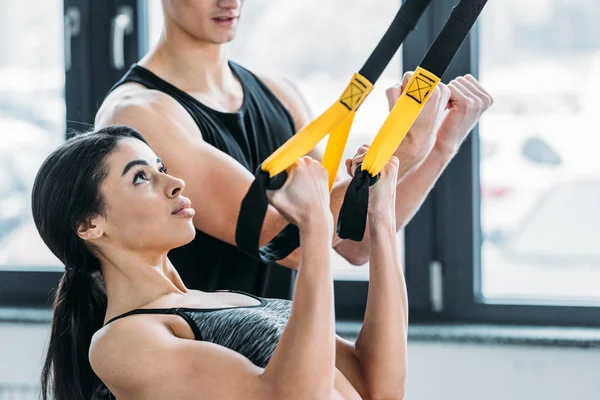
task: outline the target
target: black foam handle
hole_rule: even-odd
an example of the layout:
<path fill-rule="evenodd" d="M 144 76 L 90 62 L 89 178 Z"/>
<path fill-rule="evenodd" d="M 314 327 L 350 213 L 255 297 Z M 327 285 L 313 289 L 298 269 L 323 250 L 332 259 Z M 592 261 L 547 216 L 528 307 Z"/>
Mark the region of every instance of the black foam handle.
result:
<path fill-rule="evenodd" d="M 405 0 L 388 29 L 359 72 L 363 76 L 374 85 L 400 46 L 412 30 L 414 30 L 421 16 L 431 1 L 432 0 Z"/>
<path fill-rule="evenodd" d="M 449 66 L 477 19 L 487 2 L 487 0 L 461 0 L 454 8 L 449 19 L 423 59 L 420 65 L 423 68 L 441 78 Z"/>
<path fill-rule="evenodd" d="M 286 171 L 284 171 L 268 179 L 267 188 L 269 190 L 277 190 L 281 188 L 285 183 L 288 177 L 288 175 Z"/>
<path fill-rule="evenodd" d="M 375 175 L 374 177 L 369 174 L 369 186 L 374 186 L 372 185 L 376 184 L 380 177 L 380 174 Z M 362 167 L 362 163 L 359 163 L 357 167 L 354 174 L 355 175 L 359 172 L 360 172 Z"/>
<path fill-rule="evenodd" d="M 366 171 L 361 171 L 359 167 L 355 174 L 347 189 L 341 209 L 338 217 L 337 232 L 338 236 L 343 239 L 348 239 L 356 241 L 361 241 L 363 240 L 367 219 L 369 196 L 369 187 L 371 182 L 374 178 Z"/>

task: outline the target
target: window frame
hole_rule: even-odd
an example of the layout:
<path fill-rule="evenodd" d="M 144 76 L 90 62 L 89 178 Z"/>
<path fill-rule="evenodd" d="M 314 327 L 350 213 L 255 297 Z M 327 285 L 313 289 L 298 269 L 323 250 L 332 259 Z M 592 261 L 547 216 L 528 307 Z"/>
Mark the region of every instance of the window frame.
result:
<path fill-rule="evenodd" d="M 65 86 L 64 91 L 66 110 L 66 139 L 72 130 L 85 131 L 93 129 L 93 118 L 99 106 L 110 88 L 139 57 L 139 34 L 135 33 L 126 37 L 124 44 L 125 66 L 121 71 L 113 68 L 109 62 L 111 54 L 110 44 L 111 20 L 120 6 L 131 6 L 133 11 L 134 33 L 139 22 L 138 13 L 138 0 L 107 0 L 102 2 L 89 0 L 63 0 L 63 15 L 66 15 L 68 8 L 74 7 L 79 11 L 80 21 L 80 33 L 71 40 L 71 69 L 65 72 Z M 42 266 L 28 267 L 9 265 L 0 265 L 0 307 L 50 307 L 53 301 L 53 296 L 63 272 L 60 268 Z M 139 0 L 140 5 L 145 2 Z"/>
<path fill-rule="evenodd" d="M 484 303 L 476 294 L 481 262 L 480 243 L 479 135 L 477 126 L 465 142 L 415 216 L 405 229 L 405 273 L 408 287 L 411 322 L 508 324 L 600 327 L 600 307 L 580 306 L 560 304 L 519 304 L 501 301 Z M 67 129 L 85 130 L 91 127 L 76 121 L 92 124 L 95 112 L 109 89 L 147 49 L 147 3 L 143 0 L 112 0 L 100 3 L 89 0 L 64 0 L 64 7 L 75 6 L 81 8 L 82 28 L 80 36 L 73 41 L 73 67 L 66 75 L 65 98 L 67 109 Z M 33 307 L 47 307 L 51 305 L 52 295 L 63 273 L 55 268 L 37 268 L 32 270 L 2 266 L 0 270 L 0 306 Z M 401 47 L 403 70 L 414 70 L 443 26 L 455 4 L 455 0 L 433 1 L 425 12 L 418 25 Z M 334 283 L 337 320 L 363 320 L 368 290 L 368 282 L 338 279 Z M 126 39 L 126 67 L 118 71 L 109 65 L 110 49 L 110 20 L 119 6 L 128 5 L 134 9 L 135 33 Z M 479 40 L 477 24 L 463 45 L 443 78 L 443 82 L 448 82 L 456 76 L 468 74 L 478 76 Z M 433 293 L 432 284 L 435 277 L 433 265 L 436 261 L 441 267 L 440 293 Z"/>
<path fill-rule="evenodd" d="M 587 305 L 570 305 L 564 302 L 558 303 L 500 299 L 486 302 L 479 294 L 481 263 L 481 240 L 480 161 L 479 130 L 476 126 L 431 193 L 434 205 L 433 229 L 435 233 L 434 250 L 431 260 L 437 260 L 442 267 L 443 281 L 443 309 L 439 312 L 435 312 L 431 309 L 422 315 L 424 319 L 462 323 L 562 326 L 600 327 L 600 307 Z M 479 77 L 479 23 L 477 23 L 444 76 L 445 83 L 457 76 L 468 74 Z M 439 32 L 452 9 L 454 1 L 446 0 L 434 4 L 434 31 Z"/>

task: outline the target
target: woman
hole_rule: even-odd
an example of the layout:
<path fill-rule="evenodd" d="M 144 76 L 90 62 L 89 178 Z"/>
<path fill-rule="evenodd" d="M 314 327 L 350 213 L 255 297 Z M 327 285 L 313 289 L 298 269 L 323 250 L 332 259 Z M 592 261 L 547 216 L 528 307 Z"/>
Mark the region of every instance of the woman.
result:
<path fill-rule="evenodd" d="M 406 372 L 407 302 L 405 286 L 396 246 L 394 208 L 397 160 L 389 162 L 371 193 L 369 213 L 371 239 L 370 286 L 364 324 L 356 345 L 335 336 L 332 274 L 329 256 L 333 225 L 325 170 L 309 157 L 298 161 L 283 188 L 269 195 L 273 206 L 299 228 L 301 264 L 297 274 L 294 301 L 257 298 L 237 291 L 204 292 L 188 290 L 167 257 L 167 251 L 192 241 L 195 231 L 192 221 L 194 212 L 184 195 L 185 182 L 167 174 L 166 168 L 135 130 L 121 125 L 74 137 L 51 154 L 39 170 L 32 193 L 34 219 L 42 239 L 66 267 L 56 295 L 50 343 L 42 377 L 43 398 L 67 399 L 116 398 L 129 399 L 402 399 Z M 356 157 L 345 164 L 351 173 L 367 150 L 362 147 Z"/>

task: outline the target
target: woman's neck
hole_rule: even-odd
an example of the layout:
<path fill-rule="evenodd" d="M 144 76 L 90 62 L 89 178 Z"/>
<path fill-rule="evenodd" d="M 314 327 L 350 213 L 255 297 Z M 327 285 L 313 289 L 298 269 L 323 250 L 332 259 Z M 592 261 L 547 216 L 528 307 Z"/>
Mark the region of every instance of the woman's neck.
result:
<path fill-rule="evenodd" d="M 109 257 L 101 256 L 102 272 L 105 283 L 108 298 L 107 317 L 115 316 L 133 309 L 141 308 L 155 302 L 166 295 L 180 295 L 189 293 L 179 275 L 165 253 L 155 254 L 143 254 L 121 251 L 112 251 Z"/>

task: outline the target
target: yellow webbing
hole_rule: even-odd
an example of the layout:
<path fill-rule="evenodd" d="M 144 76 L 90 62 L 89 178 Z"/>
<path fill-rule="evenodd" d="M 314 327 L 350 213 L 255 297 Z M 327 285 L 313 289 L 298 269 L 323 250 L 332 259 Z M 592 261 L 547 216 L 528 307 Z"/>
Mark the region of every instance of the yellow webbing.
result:
<path fill-rule="evenodd" d="M 366 170 L 373 177 L 380 173 L 408 132 L 440 80 L 437 76 L 422 68 L 418 67 L 401 96 L 391 111 L 371 145 L 366 155 L 362 164 L 361 170 Z"/>
<path fill-rule="evenodd" d="M 326 135 L 330 134 L 326 151 L 324 156 L 323 163 L 328 172 L 330 189 L 333 185 L 354 117 L 356 112 L 373 87 L 372 83 L 362 76 L 356 73 L 338 101 L 303 129 L 297 133 L 263 162 L 262 169 L 272 177 L 288 169 L 299 159 L 312 150 Z"/>

